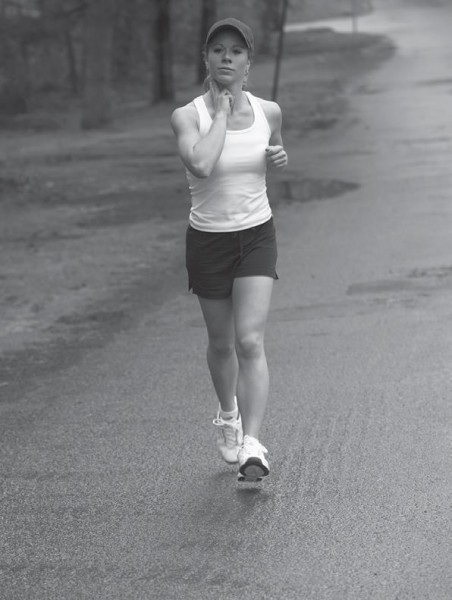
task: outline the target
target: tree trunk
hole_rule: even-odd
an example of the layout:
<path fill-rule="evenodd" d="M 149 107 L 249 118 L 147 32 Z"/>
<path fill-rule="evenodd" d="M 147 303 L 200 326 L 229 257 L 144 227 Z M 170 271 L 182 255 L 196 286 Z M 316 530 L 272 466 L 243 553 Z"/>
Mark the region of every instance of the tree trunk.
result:
<path fill-rule="evenodd" d="M 136 27 L 138 19 L 137 14 L 139 11 L 136 0 L 129 0 L 120 4 L 114 28 L 113 57 L 113 61 L 114 77 L 121 81 L 126 81 L 130 76 L 131 68 L 133 65 L 133 52 L 134 36 L 136 33 Z"/>
<path fill-rule="evenodd" d="M 111 63 L 113 24 L 114 8 L 115 0 L 91 0 L 87 5 L 84 17 L 84 71 L 82 117 L 81 124 L 83 129 L 101 128 L 109 125 L 112 121 L 111 76 Z"/>
<path fill-rule="evenodd" d="M 66 49 L 66 53 L 68 65 L 68 75 L 70 87 L 73 94 L 77 95 L 79 91 L 79 83 L 77 67 L 74 46 L 70 29 L 68 24 L 66 23 L 64 27 L 64 40 Z"/>
<path fill-rule="evenodd" d="M 206 71 L 203 53 L 205 43 L 205 39 L 208 31 L 211 26 L 217 19 L 217 11 L 216 0 L 202 0 L 201 13 L 200 41 L 199 46 L 200 49 L 198 66 L 197 83 L 202 84 L 206 76 Z"/>
<path fill-rule="evenodd" d="M 274 45 L 275 39 L 275 32 L 278 32 L 280 27 L 280 22 L 283 6 L 283 0 L 266 0 L 261 10 L 261 31 L 262 33 L 260 37 L 261 41 L 259 45 L 259 52 L 263 54 L 272 54 L 275 49 Z"/>
<path fill-rule="evenodd" d="M 5 7 L 2 2 L 0 6 L 0 112 L 11 115 L 27 113 L 29 109 L 30 93 L 31 88 L 30 79 L 29 50 L 23 31 L 24 24 L 21 17 L 20 6 L 17 10 L 17 14 L 13 20 L 6 16 Z"/>
<path fill-rule="evenodd" d="M 154 103 L 164 100 L 174 100 L 174 93 L 172 71 L 172 57 L 170 15 L 170 0 L 153 0 L 153 4 L 156 9 L 155 18 L 152 19 L 152 38 L 151 36 L 153 63 L 153 74 L 152 99 Z"/>

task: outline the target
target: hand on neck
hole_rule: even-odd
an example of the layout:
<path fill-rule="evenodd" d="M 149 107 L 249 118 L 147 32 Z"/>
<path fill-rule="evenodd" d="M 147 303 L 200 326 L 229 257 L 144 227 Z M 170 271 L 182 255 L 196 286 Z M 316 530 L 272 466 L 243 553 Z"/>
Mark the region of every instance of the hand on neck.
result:
<path fill-rule="evenodd" d="M 231 108 L 231 113 L 235 112 L 241 108 L 246 100 L 245 92 L 240 88 L 230 87 L 226 86 L 222 86 L 222 89 L 227 89 L 233 97 Z"/>

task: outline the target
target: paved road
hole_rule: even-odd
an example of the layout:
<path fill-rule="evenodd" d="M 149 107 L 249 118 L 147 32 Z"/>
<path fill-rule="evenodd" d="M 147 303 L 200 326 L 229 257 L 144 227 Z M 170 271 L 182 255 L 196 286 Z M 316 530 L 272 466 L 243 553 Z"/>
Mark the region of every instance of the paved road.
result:
<path fill-rule="evenodd" d="M 354 192 L 327 200 L 279 207 L 276 216 L 280 246 L 279 274 L 266 344 L 273 376 L 271 406 L 261 440 L 269 447 L 272 474 L 260 489 L 238 487 L 233 470 L 216 458 L 209 423 L 214 407 L 204 362 L 204 332 L 195 298 L 181 293 L 131 331 L 119 333 L 107 348 L 90 352 L 82 362 L 52 378 L 40 380 L 18 403 L 1 405 L 2 492 L 1 515 L 2 538 L 0 599 L 4 600 L 153 599 L 449 600 L 452 595 L 451 502 L 452 261 L 451 76 L 452 47 L 450 10 L 382 1 L 375 4 L 398 46 L 396 57 L 355 84 L 349 121 L 327 136 L 312 134 L 301 170 L 318 179 L 330 178 L 360 184 Z M 287 176 L 294 176 L 299 168 L 293 165 Z"/>

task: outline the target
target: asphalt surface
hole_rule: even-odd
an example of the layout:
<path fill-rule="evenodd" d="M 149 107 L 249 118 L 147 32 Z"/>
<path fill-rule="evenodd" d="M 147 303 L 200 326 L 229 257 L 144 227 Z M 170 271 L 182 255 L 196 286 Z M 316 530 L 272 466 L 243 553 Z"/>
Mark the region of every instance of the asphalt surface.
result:
<path fill-rule="evenodd" d="M 358 184 L 355 190 L 338 197 L 302 204 L 295 202 L 279 207 L 275 215 L 280 250 L 279 271 L 266 341 L 272 379 L 271 402 L 261 440 L 269 449 L 271 474 L 261 486 L 239 486 L 234 469 L 217 458 L 211 421 L 216 408 L 204 361 L 205 335 L 197 303 L 184 289 L 130 330 L 121 332 L 104 348 L 90 351 L 75 366 L 39 380 L 18 402 L 0 404 L 2 453 L 0 587 L 1 600 L 142 599 L 183 599 L 448 600 L 452 597 L 451 452 L 452 312 L 452 75 L 452 12 L 439 3 L 431 5 L 376 1 L 379 23 L 398 45 L 395 57 L 354 84 L 348 120 L 329 134 L 311 133 L 304 163 L 287 169 L 288 179 L 301 170 L 314 177 Z"/>

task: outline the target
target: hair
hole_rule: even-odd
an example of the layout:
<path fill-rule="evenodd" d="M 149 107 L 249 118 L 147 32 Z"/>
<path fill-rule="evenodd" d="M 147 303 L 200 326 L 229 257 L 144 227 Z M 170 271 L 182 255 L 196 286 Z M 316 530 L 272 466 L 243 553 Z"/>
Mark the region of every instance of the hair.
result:
<path fill-rule="evenodd" d="M 203 81 L 202 88 L 203 92 L 205 92 L 209 91 L 210 87 L 210 84 L 212 80 L 212 78 L 210 74 L 207 74 Z"/>

